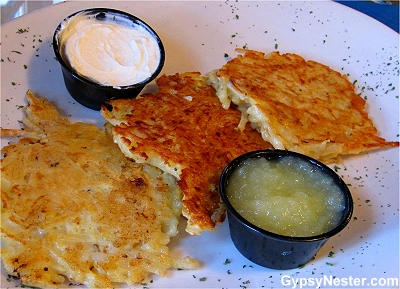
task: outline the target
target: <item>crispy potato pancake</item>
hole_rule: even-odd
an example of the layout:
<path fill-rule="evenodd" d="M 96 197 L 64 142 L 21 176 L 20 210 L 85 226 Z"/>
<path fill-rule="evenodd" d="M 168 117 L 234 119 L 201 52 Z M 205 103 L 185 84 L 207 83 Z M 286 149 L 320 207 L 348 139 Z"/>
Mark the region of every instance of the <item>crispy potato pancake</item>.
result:
<path fill-rule="evenodd" d="M 151 164 L 175 176 L 178 180 L 178 184 L 183 192 L 183 215 L 188 219 L 186 231 L 192 234 L 200 234 L 204 231 L 213 229 L 216 223 L 222 222 L 225 217 L 225 209 L 222 204 L 217 189 L 220 174 L 225 166 L 234 158 L 248 151 L 270 148 L 270 144 L 262 139 L 258 132 L 247 126 L 241 131 L 236 129 L 241 117 L 240 112 L 234 108 L 224 109 L 216 96 L 214 88 L 206 83 L 206 78 L 196 71 L 168 76 L 164 75 L 157 80 L 158 90 L 157 94 L 147 94 L 137 99 L 125 100 L 111 100 L 102 108 L 101 113 L 110 123 L 114 125 L 113 132 L 115 140 L 125 154 L 138 162 L 143 162 Z"/>
<path fill-rule="evenodd" d="M 365 100 L 355 93 L 355 87 L 346 77 L 324 65 L 311 60 L 307 61 L 297 54 L 281 54 L 277 52 L 266 54 L 257 51 L 238 49 L 239 55 L 225 64 L 221 69 L 212 72 L 208 75 L 210 83 L 216 88 L 217 94 L 225 108 L 229 108 L 232 101 L 242 113 L 242 123 L 238 126 L 242 129 L 246 122 L 251 122 L 252 126 L 257 129 L 265 140 L 269 142 L 277 149 L 286 149 L 305 154 L 324 162 L 329 163 L 341 160 L 341 156 L 351 154 L 357 154 L 371 149 L 394 146 L 398 146 L 400 142 L 388 142 L 377 135 L 377 131 L 365 110 Z"/>
<path fill-rule="evenodd" d="M 182 259 L 172 257 L 167 246 L 171 237 L 175 236 L 182 206 L 181 201 L 182 195 L 174 177 L 150 165 L 138 164 L 124 156 L 113 140 L 111 135 L 91 124 L 72 123 L 59 115 L 56 108 L 45 99 L 38 99 L 30 91 L 27 95 L 29 105 L 23 118 L 24 130 L 2 130 L 2 136 L 16 136 L 22 138 L 17 142 L 2 148 L 1 172 L 1 258 L 7 274 L 19 278 L 24 285 L 42 287 L 65 287 L 68 282 L 81 283 L 90 288 L 113 288 L 116 282 L 131 284 L 141 282 L 151 274 L 166 275 L 168 268 L 199 268 L 199 261 L 186 257 Z"/>

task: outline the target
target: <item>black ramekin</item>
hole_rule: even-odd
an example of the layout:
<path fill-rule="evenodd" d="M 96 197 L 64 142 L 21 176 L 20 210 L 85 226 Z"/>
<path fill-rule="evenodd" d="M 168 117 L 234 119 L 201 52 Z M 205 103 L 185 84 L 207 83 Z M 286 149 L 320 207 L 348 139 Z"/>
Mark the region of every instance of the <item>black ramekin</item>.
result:
<path fill-rule="evenodd" d="M 56 58 L 60 62 L 65 85 L 69 93 L 76 101 L 85 106 L 94 110 L 100 110 L 101 106 L 106 100 L 124 98 L 133 98 L 137 97 L 144 87 L 158 76 L 164 66 L 165 58 L 165 52 L 163 44 L 160 38 L 157 34 L 150 26 L 140 19 L 128 13 L 114 9 L 104 8 L 92 8 L 79 11 L 72 14 L 65 18 L 58 26 L 55 31 L 53 38 L 53 47 Z M 110 19 L 121 19 L 131 21 L 132 25 L 141 26 L 155 38 L 159 46 L 160 52 L 160 60 L 157 68 L 150 77 L 140 82 L 125 86 L 107 86 L 96 83 L 83 77 L 76 73 L 62 57 L 60 43 L 60 35 L 66 22 L 78 15 L 83 15 L 94 18 L 99 21 L 110 21 Z"/>
<path fill-rule="evenodd" d="M 264 267 L 275 269 L 291 269 L 296 268 L 305 264 L 311 260 L 328 239 L 337 234 L 346 227 L 350 220 L 353 210 L 353 200 L 347 185 L 344 182 L 333 170 L 320 162 L 307 156 L 298 153 L 282 150 L 261 150 L 247 153 L 238 157 L 228 164 L 223 171 L 220 178 L 219 188 L 221 197 L 227 209 L 227 213 L 231 238 L 235 246 L 241 254 L 251 261 Z M 325 172 L 340 189 L 345 198 L 345 208 L 342 212 L 341 220 L 335 228 L 325 233 L 316 236 L 304 237 L 294 237 L 281 235 L 269 232 L 254 225 L 239 214 L 232 206 L 226 194 L 226 189 L 232 174 L 246 159 L 263 157 L 268 160 L 273 160 L 284 156 L 290 156 L 304 160 L 311 164 L 316 169 Z"/>

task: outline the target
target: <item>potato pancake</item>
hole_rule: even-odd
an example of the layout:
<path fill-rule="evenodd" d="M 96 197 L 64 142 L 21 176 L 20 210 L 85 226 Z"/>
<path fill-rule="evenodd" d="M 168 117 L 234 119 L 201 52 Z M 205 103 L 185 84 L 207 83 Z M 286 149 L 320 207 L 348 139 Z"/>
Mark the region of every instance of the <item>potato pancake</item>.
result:
<path fill-rule="evenodd" d="M 131 284 L 141 282 L 151 274 L 166 275 L 168 268 L 199 268 L 199 262 L 188 257 L 180 259 L 171 256 L 167 245 L 171 237 L 175 236 L 182 206 L 181 202 L 182 194 L 173 177 L 150 165 L 138 164 L 124 156 L 109 134 L 92 124 L 72 123 L 59 115 L 56 108 L 45 99 L 38 99 L 29 91 L 27 95 L 29 105 L 23 118 L 24 130 L 2 130 L 2 137 L 11 136 L 22 138 L 17 142 L 2 148 L 1 172 L 1 258 L 7 274 L 19 278 L 23 285 L 41 287 L 65 287 L 70 282 L 81 283 L 90 288 L 113 288 L 116 282 Z"/>
<path fill-rule="evenodd" d="M 196 71 L 168 76 L 164 75 L 157 80 L 158 90 L 157 94 L 146 94 L 139 98 L 120 100 L 111 100 L 102 108 L 101 113 L 114 126 L 113 130 L 114 138 L 126 156 L 130 157 L 136 161 L 148 163 L 158 167 L 176 177 L 179 185 L 183 192 L 183 215 L 188 219 L 186 231 L 192 234 L 200 234 L 205 230 L 210 230 L 225 219 L 225 209 L 222 204 L 217 188 L 220 174 L 225 166 L 234 158 L 246 152 L 254 150 L 270 148 L 270 144 L 262 139 L 258 132 L 247 126 L 241 131 L 236 128 L 241 118 L 240 112 L 233 108 L 223 109 L 220 102 L 216 96 L 214 88 L 206 83 L 207 78 Z"/>
<path fill-rule="evenodd" d="M 209 74 L 209 80 L 215 88 L 224 108 L 229 108 L 232 101 L 242 113 L 242 123 L 238 126 L 242 129 L 247 121 L 261 133 L 262 137 L 277 149 L 286 149 L 305 154 L 324 162 L 328 163 L 340 160 L 342 155 L 355 154 L 377 148 L 398 146 L 400 142 L 388 142 L 377 135 L 377 131 L 365 110 L 365 100 L 355 93 L 355 87 L 346 77 L 324 65 L 311 60 L 307 61 L 297 54 L 282 54 L 275 52 L 267 54 L 250 50 L 237 49 L 241 54 L 229 61 L 221 68 Z"/>

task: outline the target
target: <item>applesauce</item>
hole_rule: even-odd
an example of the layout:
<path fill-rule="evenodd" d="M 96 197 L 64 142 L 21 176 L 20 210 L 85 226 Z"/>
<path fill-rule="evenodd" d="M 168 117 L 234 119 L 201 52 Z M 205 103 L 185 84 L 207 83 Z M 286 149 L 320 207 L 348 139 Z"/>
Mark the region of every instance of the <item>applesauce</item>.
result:
<path fill-rule="evenodd" d="M 316 236 L 334 229 L 341 221 L 342 213 L 346 208 L 346 200 L 342 191 L 334 182 L 331 176 L 316 166 L 304 160 L 288 156 L 284 156 L 274 160 L 268 160 L 262 157 L 245 159 L 232 174 L 226 189 L 227 198 L 238 213 L 251 223 L 267 231 L 285 236 L 300 237 Z"/>

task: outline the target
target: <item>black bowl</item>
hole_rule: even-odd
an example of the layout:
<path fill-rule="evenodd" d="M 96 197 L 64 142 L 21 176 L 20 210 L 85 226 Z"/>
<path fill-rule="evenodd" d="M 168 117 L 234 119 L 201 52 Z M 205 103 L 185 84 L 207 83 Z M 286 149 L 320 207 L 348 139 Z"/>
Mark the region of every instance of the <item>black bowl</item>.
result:
<path fill-rule="evenodd" d="M 133 98 L 137 97 L 144 87 L 158 76 L 164 66 L 165 58 L 165 52 L 163 44 L 161 40 L 157 34 L 150 26 L 140 19 L 132 15 L 125 12 L 113 9 L 103 8 L 92 8 L 90 9 L 82 10 L 74 13 L 64 19 L 58 26 L 55 31 L 53 38 L 53 47 L 55 55 L 61 66 L 63 76 L 66 87 L 69 93 L 76 101 L 85 106 L 94 110 L 100 110 L 102 104 L 106 101 L 110 99 L 129 98 Z M 139 26 L 143 28 L 154 37 L 158 44 L 160 52 L 160 60 L 157 68 L 150 77 L 140 82 L 124 86 L 108 86 L 97 83 L 83 77 L 71 68 L 67 61 L 63 58 L 60 43 L 60 38 L 66 22 L 79 14 L 96 19 L 98 21 L 115 21 L 124 23 L 129 22 L 134 26 Z"/>
<path fill-rule="evenodd" d="M 353 202 L 352 197 L 347 185 L 344 182 L 334 171 L 325 165 L 307 156 L 298 153 L 282 150 L 264 150 L 252 152 L 242 155 L 235 159 L 226 166 L 220 178 L 219 188 L 221 197 L 227 209 L 227 213 L 231 238 L 235 246 L 241 254 L 251 261 L 264 267 L 275 269 L 291 269 L 299 267 L 310 261 L 329 238 L 337 234 L 346 227 L 350 220 L 353 210 Z M 333 229 L 325 233 L 319 235 L 307 237 L 294 237 L 281 235 L 267 231 L 256 226 L 240 215 L 234 208 L 230 202 L 226 194 L 226 189 L 232 174 L 246 159 L 253 158 L 264 158 L 268 160 L 275 160 L 284 156 L 290 156 L 302 159 L 310 163 L 316 169 L 326 173 L 340 189 L 345 198 L 345 206 L 339 224 Z"/>

